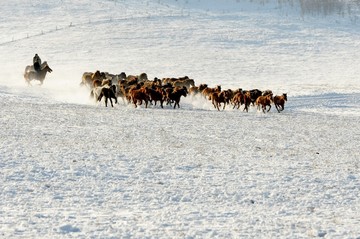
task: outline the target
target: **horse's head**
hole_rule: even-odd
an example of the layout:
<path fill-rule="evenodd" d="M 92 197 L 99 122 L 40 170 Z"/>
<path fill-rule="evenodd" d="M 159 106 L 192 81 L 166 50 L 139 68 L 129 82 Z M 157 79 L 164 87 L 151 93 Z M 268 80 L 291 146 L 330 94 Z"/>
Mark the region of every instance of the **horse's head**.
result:
<path fill-rule="evenodd" d="M 283 93 L 284 100 L 287 101 L 287 93 Z"/>
<path fill-rule="evenodd" d="M 52 71 L 52 69 L 51 69 L 46 61 L 43 61 L 45 62 L 41 65 L 43 65 L 42 69 L 44 69 L 48 72 L 51 73 Z"/>
<path fill-rule="evenodd" d="M 46 66 L 45 70 L 46 68 L 47 72 L 51 73 L 52 71 L 52 69 L 48 66 Z"/>
<path fill-rule="evenodd" d="M 52 69 L 48 66 L 47 65 L 47 70 L 50 74 L 52 71 Z"/>

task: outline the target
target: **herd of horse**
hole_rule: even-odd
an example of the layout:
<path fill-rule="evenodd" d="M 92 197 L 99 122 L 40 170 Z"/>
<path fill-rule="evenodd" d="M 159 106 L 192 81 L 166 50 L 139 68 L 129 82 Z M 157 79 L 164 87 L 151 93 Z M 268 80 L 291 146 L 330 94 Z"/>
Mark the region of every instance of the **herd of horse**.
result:
<path fill-rule="evenodd" d="M 162 109 L 164 104 L 180 108 L 180 98 L 188 95 L 195 96 L 201 96 L 210 101 L 217 110 L 224 109 L 228 105 L 238 109 L 244 104 L 243 111 L 248 112 L 250 106 L 256 106 L 258 110 L 265 112 L 269 112 L 273 103 L 279 113 L 284 110 L 285 103 L 287 100 L 287 94 L 278 95 L 274 96 L 271 90 L 262 91 L 258 89 L 244 90 L 240 88 L 223 90 L 219 84 L 215 87 L 210 87 L 206 84 L 195 85 L 195 81 L 187 76 L 174 78 L 164 78 L 160 79 L 156 77 L 150 81 L 146 73 L 142 73 L 139 75 L 128 75 L 124 72 L 117 74 L 111 74 L 107 72 L 101 72 L 98 70 L 94 72 L 83 72 L 82 79 L 80 85 L 88 87 L 90 91 L 90 97 L 99 102 L 104 98 L 105 106 L 108 107 L 108 100 L 113 108 L 113 100 L 118 104 L 118 98 L 122 98 L 124 102 L 132 103 L 135 107 L 144 104 L 147 109 L 149 103 L 156 106 L 158 102 Z M 50 73 L 53 71 L 45 61 L 39 71 L 35 71 L 33 66 L 26 66 L 24 74 L 25 81 L 30 85 L 32 80 L 39 80 L 42 85 L 48 71 Z"/>
<path fill-rule="evenodd" d="M 195 85 L 195 81 L 187 76 L 174 78 L 164 78 L 160 79 L 156 77 L 152 80 L 149 80 L 146 73 L 142 73 L 139 75 L 128 75 L 124 72 L 117 74 L 111 74 L 107 72 L 101 72 L 98 70 L 95 72 L 87 72 L 83 73 L 80 85 L 90 88 L 90 96 L 96 101 L 101 101 L 104 96 L 106 108 L 109 100 L 113 108 L 113 98 L 116 104 L 119 98 L 128 103 L 132 104 L 136 107 L 140 105 L 144 104 L 146 109 L 149 104 L 156 106 L 158 102 L 162 109 L 164 104 L 180 108 L 180 98 L 188 95 L 195 96 L 201 96 L 210 101 L 217 110 L 224 109 L 228 105 L 238 109 L 244 104 L 244 111 L 248 112 L 250 106 L 256 106 L 258 110 L 265 112 L 269 112 L 273 103 L 279 113 L 284 110 L 285 103 L 287 100 L 287 94 L 278 95 L 274 96 L 271 90 L 262 91 L 258 89 L 244 90 L 240 88 L 236 89 L 229 89 L 223 90 L 219 84 L 215 87 L 210 87 L 206 84 Z"/>

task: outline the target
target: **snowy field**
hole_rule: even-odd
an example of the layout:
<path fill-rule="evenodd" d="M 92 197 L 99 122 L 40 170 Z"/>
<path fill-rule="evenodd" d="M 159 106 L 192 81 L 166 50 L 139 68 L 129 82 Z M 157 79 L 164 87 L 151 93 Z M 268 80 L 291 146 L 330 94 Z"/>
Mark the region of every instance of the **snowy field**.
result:
<path fill-rule="evenodd" d="M 0 238 L 314 238 L 360 238 L 360 155 L 359 151 L 360 133 L 359 119 L 360 113 L 360 40 L 359 24 L 343 16 L 301 16 L 296 7 L 283 6 L 279 8 L 274 1 L 263 5 L 247 1 L 185 0 L 116 0 L 110 1 L 70 0 L 13 0 L 2 3 L 0 10 L 0 54 L 3 59 L 0 76 Z M 228 107 L 219 113 L 206 99 L 189 97 L 180 99 L 181 108 L 173 110 L 169 105 L 162 109 L 155 106 L 135 108 L 121 101 L 113 108 L 89 101 L 89 90 L 79 86 L 83 72 L 98 70 L 117 73 L 139 74 L 145 71 L 150 78 L 189 76 L 198 84 L 220 85 L 224 88 L 271 89 L 276 94 L 289 93 L 284 112 L 279 113 L 273 108 L 266 115 L 252 107 L 248 113 Z M 29 88 L 23 78 L 24 67 L 31 64 L 35 52 L 48 62 L 54 72 L 48 74 L 42 86 L 35 82 Z"/>

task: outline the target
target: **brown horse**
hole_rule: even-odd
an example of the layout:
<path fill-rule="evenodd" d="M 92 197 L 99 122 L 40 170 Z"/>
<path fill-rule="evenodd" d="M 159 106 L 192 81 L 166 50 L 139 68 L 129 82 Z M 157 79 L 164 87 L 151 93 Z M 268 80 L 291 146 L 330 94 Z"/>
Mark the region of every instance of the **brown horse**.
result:
<path fill-rule="evenodd" d="M 249 91 L 247 91 L 246 93 L 245 91 L 244 98 L 244 104 L 245 106 L 243 111 L 247 110 L 245 111 L 248 112 L 250 105 L 252 102 L 251 95 Z"/>
<path fill-rule="evenodd" d="M 137 77 L 139 81 L 143 82 L 148 80 L 148 77 L 146 73 L 142 73 Z"/>
<path fill-rule="evenodd" d="M 242 91 L 243 90 L 239 91 L 234 95 L 232 99 L 233 108 L 233 110 L 236 106 L 238 110 L 243 103 L 244 105 L 244 95 Z"/>
<path fill-rule="evenodd" d="M 259 111 L 260 109 L 260 104 L 262 107 L 262 109 L 265 114 L 266 107 L 269 106 L 269 109 L 266 111 L 269 112 L 271 108 L 271 102 L 273 102 L 273 99 L 272 94 L 270 94 L 265 96 L 259 96 L 256 100 L 256 104 Z"/>
<path fill-rule="evenodd" d="M 216 109 L 218 109 L 219 112 L 220 110 L 221 103 L 224 103 L 223 110 L 224 110 L 227 103 L 229 103 L 230 97 L 230 92 L 227 90 L 223 90 L 225 91 L 218 92 L 214 92 L 210 93 L 209 98 L 212 102 L 212 103 Z"/>
<path fill-rule="evenodd" d="M 200 93 L 206 88 L 209 86 L 206 84 L 201 84 L 198 86 L 193 86 L 189 88 L 188 92 L 189 94 L 194 96 Z"/>
<path fill-rule="evenodd" d="M 218 85 L 214 88 L 207 87 L 203 89 L 201 93 L 202 93 L 205 98 L 209 96 L 210 96 L 211 93 L 217 92 L 221 92 L 221 87 L 222 86 Z"/>
<path fill-rule="evenodd" d="M 141 105 L 143 100 L 145 103 L 145 108 L 147 108 L 148 104 L 148 103 L 150 100 L 149 94 L 148 96 L 149 91 L 147 87 L 143 87 L 139 89 L 134 88 L 129 90 L 129 93 L 131 97 L 131 99 L 136 109 L 138 102 L 140 106 Z"/>
<path fill-rule="evenodd" d="M 40 71 L 35 71 L 33 67 L 33 66 L 28 65 L 25 69 L 24 76 L 25 79 L 28 84 L 31 85 L 30 81 L 34 80 L 38 80 L 40 81 L 40 85 L 42 85 L 48 71 L 50 74 L 52 71 L 52 70 L 49 66 L 46 61 L 41 64 L 41 66 Z"/>
<path fill-rule="evenodd" d="M 157 101 L 160 101 L 160 105 L 162 109 L 163 107 L 163 103 L 165 99 L 165 92 L 162 88 L 158 87 L 148 88 L 148 94 L 150 98 L 150 104 L 153 100 L 156 106 Z"/>
<path fill-rule="evenodd" d="M 87 87 L 92 88 L 92 80 L 91 78 L 93 74 L 92 72 L 84 72 L 82 76 L 82 80 L 80 84 L 80 86 L 89 86 Z"/>
<path fill-rule="evenodd" d="M 98 69 L 96 72 L 91 75 L 91 79 L 92 81 L 97 80 L 101 80 L 101 81 L 106 78 L 106 76 L 104 72 L 100 72 Z"/>
<path fill-rule="evenodd" d="M 194 87 L 195 85 L 195 81 L 192 79 L 183 79 L 181 80 L 177 80 L 173 82 L 172 83 L 173 87 L 183 87 L 183 86 L 187 87 L 188 90 L 190 87 Z"/>
<path fill-rule="evenodd" d="M 278 95 L 274 97 L 274 102 L 275 106 L 279 113 L 284 110 L 284 105 L 286 100 L 287 102 L 287 95 L 288 94 L 284 93 L 280 96 L 278 96 Z"/>

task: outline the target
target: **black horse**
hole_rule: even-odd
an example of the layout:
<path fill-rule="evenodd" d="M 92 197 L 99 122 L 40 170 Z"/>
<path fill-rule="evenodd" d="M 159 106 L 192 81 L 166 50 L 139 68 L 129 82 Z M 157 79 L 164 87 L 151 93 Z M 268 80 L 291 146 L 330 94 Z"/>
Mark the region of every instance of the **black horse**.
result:
<path fill-rule="evenodd" d="M 104 87 L 101 90 L 100 96 L 99 94 L 97 101 L 101 101 L 102 97 L 105 97 L 105 105 L 107 108 L 107 103 L 109 98 L 112 108 L 113 106 L 112 98 L 115 99 L 115 104 L 117 104 L 116 89 L 116 85 L 112 85 L 110 88 Z"/>

